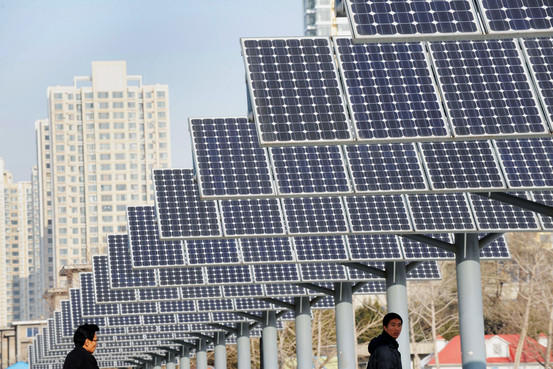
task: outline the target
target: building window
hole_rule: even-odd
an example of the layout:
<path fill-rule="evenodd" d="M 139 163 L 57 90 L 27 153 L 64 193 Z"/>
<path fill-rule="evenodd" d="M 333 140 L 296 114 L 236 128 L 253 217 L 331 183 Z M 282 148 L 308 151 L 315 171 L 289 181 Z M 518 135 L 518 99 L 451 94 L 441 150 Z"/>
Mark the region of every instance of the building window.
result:
<path fill-rule="evenodd" d="M 113 92 L 112 93 L 112 97 L 115 98 L 123 98 L 123 92 L 121 91 L 115 91 Z"/>
<path fill-rule="evenodd" d="M 98 98 L 107 98 L 109 97 L 108 92 L 98 92 L 97 95 Z"/>
<path fill-rule="evenodd" d="M 165 91 L 157 91 L 157 97 L 160 98 L 164 98 L 165 96 Z"/>

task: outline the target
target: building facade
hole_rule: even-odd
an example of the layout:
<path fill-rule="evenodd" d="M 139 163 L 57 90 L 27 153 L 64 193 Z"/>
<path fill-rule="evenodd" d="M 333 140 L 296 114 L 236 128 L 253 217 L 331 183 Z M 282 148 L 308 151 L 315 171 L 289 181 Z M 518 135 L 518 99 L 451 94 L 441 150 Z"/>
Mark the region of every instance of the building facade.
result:
<path fill-rule="evenodd" d="M 306 36 L 329 36 L 338 35 L 347 36 L 351 35 L 350 27 L 346 17 L 336 17 L 335 12 L 335 0 L 304 0 L 304 32 Z"/>
<path fill-rule="evenodd" d="M 46 287 L 52 290 L 67 288 L 68 281 L 58 273 L 67 265 L 89 264 L 92 256 L 106 251 L 105 239 L 107 234 L 126 232 L 126 207 L 130 204 L 153 204 L 153 184 L 151 176 L 152 168 L 170 167 L 169 91 L 167 85 L 143 85 L 141 76 L 128 76 L 125 61 L 107 61 L 103 62 L 92 62 L 92 74 L 88 77 L 74 77 L 73 85 L 49 87 L 47 91 L 48 105 L 48 119 L 37 121 L 35 127 L 37 137 L 38 173 L 40 188 L 41 235 L 44 252 L 42 258 L 44 264 Z"/>

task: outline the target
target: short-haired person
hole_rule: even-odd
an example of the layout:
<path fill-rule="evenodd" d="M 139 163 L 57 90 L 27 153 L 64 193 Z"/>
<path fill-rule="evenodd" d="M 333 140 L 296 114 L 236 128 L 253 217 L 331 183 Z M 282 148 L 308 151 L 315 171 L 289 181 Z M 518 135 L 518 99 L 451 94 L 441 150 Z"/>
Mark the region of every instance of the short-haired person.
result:
<path fill-rule="evenodd" d="M 66 357 L 64 362 L 63 369 L 99 369 L 97 362 L 93 355 L 97 345 L 98 338 L 96 332 L 99 332 L 99 327 L 94 324 L 89 324 L 85 323 L 77 328 L 74 334 L 73 339 L 75 347 Z"/>
<path fill-rule="evenodd" d="M 369 369 L 402 369 L 401 358 L 400 352 L 398 350 L 399 345 L 397 339 L 401 333 L 403 320 L 399 314 L 391 312 L 385 315 L 383 319 L 383 332 L 378 336 L 372 339 L 369 344 L 368 348 L 370 355 L 367 367 Z"/>

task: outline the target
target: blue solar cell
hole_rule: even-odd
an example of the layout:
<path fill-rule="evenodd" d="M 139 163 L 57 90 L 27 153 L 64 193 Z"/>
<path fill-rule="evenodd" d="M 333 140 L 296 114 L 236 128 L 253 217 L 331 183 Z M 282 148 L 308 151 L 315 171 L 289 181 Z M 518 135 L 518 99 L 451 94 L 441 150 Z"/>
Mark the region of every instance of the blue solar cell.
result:
<path fill-rule="evenodd" d="M 471 1 L 465 0 L 395 0 L 391 1 L 381 0 L 347 0 L 347 10 L 355 37 L 371 39 L 377 36 L 392 36 L 402 39 L 413 37 L 419 38 L 426 35 L 437 35 L 442 36 L 462 33 L 475 34 L 481 33 L 476 14 Z"/>
<path fill-rule="evenodd" d="M 290 262 L 296 261 L 292 250 L 292 246 L 290 242 L 290 238 L 282 238 L 272 237 L 270 238 L 261 238 L 241 239 L 240 242 L 241 254 L 245 263 Z"/>
<path fill-rule="evenodd" d="M 462 137 L 476 136 L 480 137 L 534 135 L 549 133 L 537 99 L 534 94 L 530 77 L 525 68 L 520 50 L 514 40 L 486 40 L 482 41 L 467 41 L 433 42 L 429 44 L 440 86 L 455 136 Z"/>
<path fill-rule="evenodd" d="M 211 321 L 211 316 L 207 313 L 196 313 L 194 314 L 177 314 L 178 318 L 178 322 L 182 324 L 183 323 L 203 322 L 207 322 Z"/>
<path fill-rule="evenodd" d="M 306 263 L 304 264 L 299 264 L 299 268 L 301 272 L 301 277 L 303 282 L 320 281 L 348 281 L 348 275 L 345 267 L 339 264 L 327 263 L 329 264 L 313 263 Z"/>
<path fill-rule="evenodd" d="M 458 141 L 456 142 L 441 142 L 419 143 L 420 150 L 428 175 L 432 190 L 445 190 L 490 189 L 505 189 L 505 184 L 492 146 L 489 141 Z"/>
<path fill-rule="evenodd" d="M 298 282 L 301 281 L 298 268 L 298 264 L 268 264 L 264 265 L 255 265 L 252 267 L 255 277 L 255 281 L 258 283 Z"/>
<path fill-rule="evenodd" d="M 532 193 L 532 198 L 536 203 L 544 204 L 548 206 L 553 207 L 553 191 L 536 191 Z M 544 230 L 553 230 L 553 218 L 540 214 L 539 216 L 542 226 Z"/>
<path fill-rule="evenodd" d="M 402 195 L 376 195 L 372 196 L 349 196 L 344 198 L 346 203 L 347 214 L 351 224 L 351 229 L 353 233 L 384 233 L 406 231 L 410 231 L 412 228 L 407 208 Z"/>
<path fill-rule="evenodd" d="M 383 281 L 370 281 L 365 284 L 361 287 L 355 290 L 355 294 L 357 295 L 364 294 L 382 294 L 386 292 L 386 283 Z"/>
<path fill-rule="evenodd" d="M 550 1 L 546 0 L 477 0 L 484 23 L 491 34 L 522 32 L 549 31 L 553 30 L 553 6 Z"/>
<path fill-rule="evenodd" d="M 141 289 L 137 290 L 140 302 L 151 301 L 177 300 L 180 299 L 179 289 L 175 287 L 167 287 L 165 288 L 157 288 Z"/>
<path fill-rule="evenodd" d="M 309 235 L 314 233 L 341 234 L 348 232 L 348 227 L 343 204 L 342 199 L 338 197 L 332 198 L 284 198 L 283 202 L 285 214 L 285 218 L 288 226 L 288 231 L 290 235 Z"/>
<path fill-rule="evenodd" d="M 446 117 L 441 104 L 437 86 L 434 80 L 429 60 L 426 55 L 426 49 L 422 43 L 414 43 L 354 44 L 350 38 L 335 38 L 334 42 L 340 68 L 345 86 L 345 92 L 359 140 L 364 141 L 394 140 L 422 138 L 449 137 L 450 135 Z"/>
<path fill-rule="evenodd" d="M 242 283 L 253 283 L 252 274 L 249 266 L 214 266 L 206 268 L 207 283 L 211 285 L 220 285 Z"/>
<path fill-rule="evenodd" d="M 269 303 L 262 301 L 258 299 L 246 298 L 235 299 L 235 302 L 237 311 L 249 311 L 256 310 L 254 311 L 265 310 L 275 310 L 274 306 Z"/>
<path fill-rule="evenodd" d="M 223 286 L 223 292 L 225 297 L 228 298 L 242 297 L 251 296 L 265 296 L 265 292 L 262 285 L 230 285 L 226 286 Z"/>
<path fill-rule="evenodd" d="M 541 229 L 538 218 L 533 212 L 511 205 L 499 201 L 476 195 L 470 193 L 469 198 L 472 205 L 479 230 L 496 232 L 522 230 L 532 230 L 536 231 Z M 528 194 L 520 192 L 518 193 L 511 193 L 512 195 L 523 198 L 528 199 Z"/>
<path fill-rule="evenodd" d="M 280 296 L 304 296 L 308 294 L 317 294 L 312 291 L 307 292 L 304 288 L 291 284 L 266 284 L 265 287 L 267 294 L 267 296 L 271 296 L 275 297 Z"/>
<path fill-rule="evenodd" d="M 410 260 L 451 260 L 455 259 L 455 254 L 433 246 L 420 242 L 411 240 L 406 238 L 401 237 L 399 238 L 403 248 L 405 259 Z M 439 234 L 428 234 L 424 236 L 443 241 L 451 244 L 453 243 L 453 239 L 451 235 L 447 233 L 443 233 Z"/>
<path fill-rule="evenodd" d="M 150 325 L 169 324 L 173 324 L 177 322 L 175 317 L 172 313 L 168 315 L 145 315 L 143 318 L 143 324 Z"/>
<path fill-rule="evenodd" d="M 221 312 L 215 312 L 211 313 L 212 318 L 212 322 L 241 322 L 245 321 L 245 318 L 237 315 L 233 313 Z"/>
<path fill-rule="evenodd" d="M 331 142 L 340 142 L 349 141 L 353 138 L 349 128 L 345 104 L 343 100 L 337 69 L 334 60 L 329 38 L 281 38 L 279 39 L 242 39 L 242 47 L 251 102 L 261 144 L 280 143 L 293 143 L 300 144 L 306 141 Z"/>
<path fill-rule="evenodd" d="M 128 231 L 129 236 L 128 240 L 131 252 L 133 267 L 143 267 L 181 265 L 185 263 L 184 259 L 183 246 L 182 241 L 160 241 L 158 231 L 155 210 L 154 206 L 129 206 L 127 209 Z"/>
<path fill-rule="evenodd" d="M 164 268 L 158 270 L 160 286 L 174 286 L 178 287 L 205 284 L 203 271 L 201 267 L 191 267 L 189 268 Z"/>
<path fill-rule="evenodd" d="M 526 59 L 528 63 L 529 69 L 536 85 L 536 91 L 540 98 L 551 125 L 553 122 L 553 54 L 551 51 L 553 48 L 553 38 L 548 38 L 540 38 L 522 39 L 521 42 L 523 50 L 526 55 Z"/>
<path fill-rule="evenodd" d="M 511 258 L 509 250 L 506 242 L 505 237 L 502 236 L 480 250 L 480 258 L 483 259 L 492 260 L 509 259 Z M 479 234 L 480 239 L 487 234 Z"/>
<path fill-rule="evenodd" d="M 200 300 L 197 302 L 198 306 L 198 311 L 208 312 L 225 311 L 235 311 L 234 300 L 230 299 L 223 300 Z"/>
<path fill-rule="evenodd" d="M 345 146 L 346 155 L 352 178 L 355 192 L 359 193 L 368 192 L 379 193 L 396 191 L 400 192 L 419 191 L 428 189 L 423 168 L 421 164 L 416 146 L 411 143 L 397 143 L 392 144 L 350 145 Z"/>
<path fill-rule="evenodd" d="M 349 260 L 349 257 L 343 236 L 325 236 L 321 237 L 297 237 L 293 238 L 295 248 L 298 262 L 331 261 L 338 261 Z"/>
<path fill-rule="evenodd" d="M 223 200 L 220 202 L 223 219 L 223 225 L 225 236 L 252 236 L 273 235 L 277 236 L 285 234 L 285 230 L 280 203 L 277 199 L 246 199 L 242 200 Z"/>
<path fill-rule="evenodd" d="M 507 182 L 510 188 L 549 188 L 553 187 L 553 140 L 550 138 L 534 138 L 532 139 L 502 140 L 498 140 L 494 142 L 499 156 L 500 163 L 503 168 Z"/>
<path fill-rule="evenodd" d="M 418 232 L 424 232 L 428 233 L 433 232 L 468 231 L 476 231 L 476 227 L 466 195 L 467 194 L 452 193 L 450 194 L 411 194 L 407 195 L 408 202 L 414 225 L 414 230 Z"/>
<path fill-rule="evenodd" d="M 301 194 L 308 195 L 319 195 L 329 193 L 351 193 L 351 189 L 348 175 L 341 146 L 304 146 L 300 147 L 278 147 L 270 148 L 269 152 L 279 194 L 282 195 Z"/>
<path fill-rule="evenodd" d="M 250 195 L 274 195 L 275 192 L 265 149 L 259 146 L 255 124 L 250 122 L 245 118 L 203 118 L 201 119 L 190 119 L 190 129 L 198 176 L 199 187 L 202 198 L 228 197 Z"/>
<path fill-rule="evenodd" d="M 352 261 L 373 260 L 396 260 L 402 258 L 401 250 L 397 239 L 395 235 L 362 235 L 358 236 L 347 236 L 347 243 Z"/>
<path fill-rule="evenodd" d="M 81 312 L 83 317 L 97 316 L 119 315 L 118 304 L 97 304 L 95 300 L 94 282 L 92 273 L 79 273 L 80 278 L 81 304 Z M 96 259 L 99 257 L 95 257 L 92 259 Z M 106 264 L 107 260 L 105 260 Z"/>
<path fill-rule="evenodd" d="M 121 304 L 121 314 L 126 315 L 138 315 L 151 314 L 155 314 L 159 313 L 157 304 L 154 302 L 140 302 L 142 303 L 126 304 Z"/>
<path fill-rule="evenodd" d="M 203 265 L 226 264 L 231 263 L 236 264 L 240 262 L 240 257 L 237 242 L 236 240 L 200 240 L 196 241 L 188 240 L 185 245 L 188 258 L 188 265 Z"/>
<path fill-rule="evenodd" d="M 188 301 L 165 301 L 159 303 L 160 311 L 162 313 L 176 313 L 195 312 L 196 308 L 195 301 L 190 300 Z"/>
<path fill-rule="evenodd" d="M 213 201 L 202 201 L 199 196 L 198 188 L 194 178 L 193 170 L 187 169 L 165 169 L 153 171 L 157 214 L 159 221 L 159 234 L 161 239 L 206 238 L 221 236 L 222 232 L 217 210 L 217 203 Z"/>
<path fill-rule="evenodd" d="M 157 285 L 154 270 L 143 270 L 133 269 L 132 258 L 129 249 L 129 239 L 127 235 L 108 235 L 107 240 L 109 271 L 105 276 L 109 278 L 109 287 L 114 288 L 152 287 Z M 101 289 L 97 295 L 98 302 L 104 302 L 103 299 L 108 297 L 103 294 Z M 101 278 L 99 276 L 95 278 Z"/>
<path fill-rule="evenodd" d="M 223 296 L 222 291 L 220 286 L 210 286 L 192 287 L 188 286 L 181 288 L 181 295 L 183 299 L 191 299 L 196 300 L 194 299 L 211 298 L 222 298 Z"/>
<path fill-rule="evenodd" d="M 417 280 L 421 279 L 425 280 L 432 279 L 440 279 L 441 277 L 440 269 L 436 261 L 426 261 L 415 268 L 411 270 L 407 273 L 407 279 Z"/>
<path fill-rule="evenodd" d="M 131 302 L 136 300 L 134 290 L 115 290 L 110 288 L 110 269 L 107 255 L 95 255 L 92 259 L 93 268 L 94 296 L 94 303 L 105 303 L 109 302 L 112 303 L 120 301 Z"/>

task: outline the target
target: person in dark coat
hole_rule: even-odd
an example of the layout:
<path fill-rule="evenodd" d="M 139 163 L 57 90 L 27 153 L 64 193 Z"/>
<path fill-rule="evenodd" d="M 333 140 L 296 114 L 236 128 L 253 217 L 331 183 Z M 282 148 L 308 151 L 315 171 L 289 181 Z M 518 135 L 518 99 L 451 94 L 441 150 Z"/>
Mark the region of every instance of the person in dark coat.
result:
<path fill-rule="evenodd" d="M 94 324 L 89 324 L 85 323 L 77 328 L 74 334 L 73 339 L 75 347 L 66 357 L 64 362 L 63 369 L 99 369 L 97 362 L 93 355 L 96 348 L 98 339 L 97 334 L 99 327 Z"/>
<path fill-rule="evenodd" d="M 367 367 L 369 369 L 402 369 L 401 358 L 400 352 L 398 350 L 399 345 L 396 340 L 400 335 L 402 328 L 402 320 L 401 316 L 395 313 L 387 313 L 383 320 L 383 332 L 378 336 L 372 339 L 369 344 L 368 348 L 370 355 Z"/>

